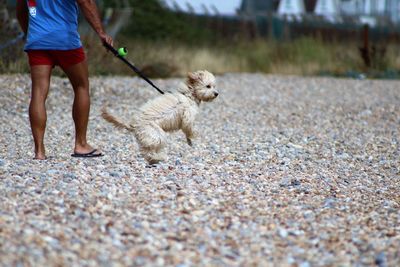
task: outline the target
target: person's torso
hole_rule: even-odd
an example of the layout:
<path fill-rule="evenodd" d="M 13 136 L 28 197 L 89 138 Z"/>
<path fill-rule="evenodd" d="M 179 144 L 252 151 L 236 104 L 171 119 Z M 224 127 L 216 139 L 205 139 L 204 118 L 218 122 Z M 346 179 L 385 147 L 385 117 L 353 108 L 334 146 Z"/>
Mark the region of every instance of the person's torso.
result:
<path fill-rule="evenodd" d="M 29 23 L 27 39 L 25 50 L 69 50 L 78 48 L 82 46 L 78 30 L 78 17 L 79 11 L 76 0 L 27 0 L 27 3 L 29 11 Z"/>

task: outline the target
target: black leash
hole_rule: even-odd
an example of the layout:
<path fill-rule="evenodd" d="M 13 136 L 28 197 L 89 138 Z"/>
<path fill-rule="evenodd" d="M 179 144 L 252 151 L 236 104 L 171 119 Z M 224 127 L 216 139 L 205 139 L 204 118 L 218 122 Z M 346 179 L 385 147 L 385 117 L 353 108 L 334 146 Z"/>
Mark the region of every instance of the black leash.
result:
<path fill-rule="evenodd" d="M 136 73 L 143 79 L 147 82 L 159 92 L 159 93 L 164 94 L 164 92 L 160 89 L 148 78 L 137 68 L 131 63 L 121 55 L 119 53 L 115 48 L 110 45 L 106 43 L 104 43 L 104 45 L 108 50 L 114 54 L 114 56 L 118 58 L 122 61 L 127 65 Z"/>

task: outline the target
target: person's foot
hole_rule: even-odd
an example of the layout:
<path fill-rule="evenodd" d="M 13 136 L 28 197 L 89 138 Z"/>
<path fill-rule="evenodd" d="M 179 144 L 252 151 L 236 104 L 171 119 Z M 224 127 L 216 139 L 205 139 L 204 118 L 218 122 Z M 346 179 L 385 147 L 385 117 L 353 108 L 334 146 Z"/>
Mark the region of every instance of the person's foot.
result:
<path fill-rule="evenodd" d="M 91 146 L 89 144 L 81 145 L 75 144 L 74 154 L 92 154 L 92 156 L 100 155 L 103 153 L 97 149 L 95 149 Z"/>
<path fill-rule="evenodd" d="M 32 159 L 37 160 L 46 160 L 47 159 L 45 155 L 37 155 Z"/>
<path fill-rule="evenodd" d="M 45 154 L 43 147 L 41 150 L 39 149 L 38 148 L 36 152 L 35 150 L 35 155 L 34 160 L 46 160 L 47 158 Z"/>

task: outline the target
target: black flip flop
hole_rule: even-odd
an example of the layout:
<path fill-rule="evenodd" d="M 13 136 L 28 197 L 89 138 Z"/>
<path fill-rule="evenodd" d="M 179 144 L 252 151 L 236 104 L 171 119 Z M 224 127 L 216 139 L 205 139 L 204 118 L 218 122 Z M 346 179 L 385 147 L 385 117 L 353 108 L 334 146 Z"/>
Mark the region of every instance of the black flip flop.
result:
<path fill-rule="evenodd" d="M 96 154 L 94 153 L 98 150 L 96 149 L 94 149 L 94 150 L 88 153 L 77 153 L 71 154 L 72 157 L 83 158 L 91 158 L 100 157 L 104 155 L 102 153 Z"/>

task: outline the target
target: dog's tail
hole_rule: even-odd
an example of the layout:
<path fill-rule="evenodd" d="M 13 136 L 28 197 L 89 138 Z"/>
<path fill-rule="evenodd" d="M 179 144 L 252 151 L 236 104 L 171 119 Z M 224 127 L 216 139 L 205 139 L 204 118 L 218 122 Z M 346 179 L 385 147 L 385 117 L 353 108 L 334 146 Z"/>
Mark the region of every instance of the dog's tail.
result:
<path fill-rule="evenodd" d="M 108 113 L 105 107 L 103 107 L 101 111 L 102 111 L 102 115 L 103 119 L 104 119 L 108 122 L 112 124 L 118 129 L 125 129 L 131 131 L 134 129 L 130 126 L 125 124 L 119 120 L 115 117 Z"/>

